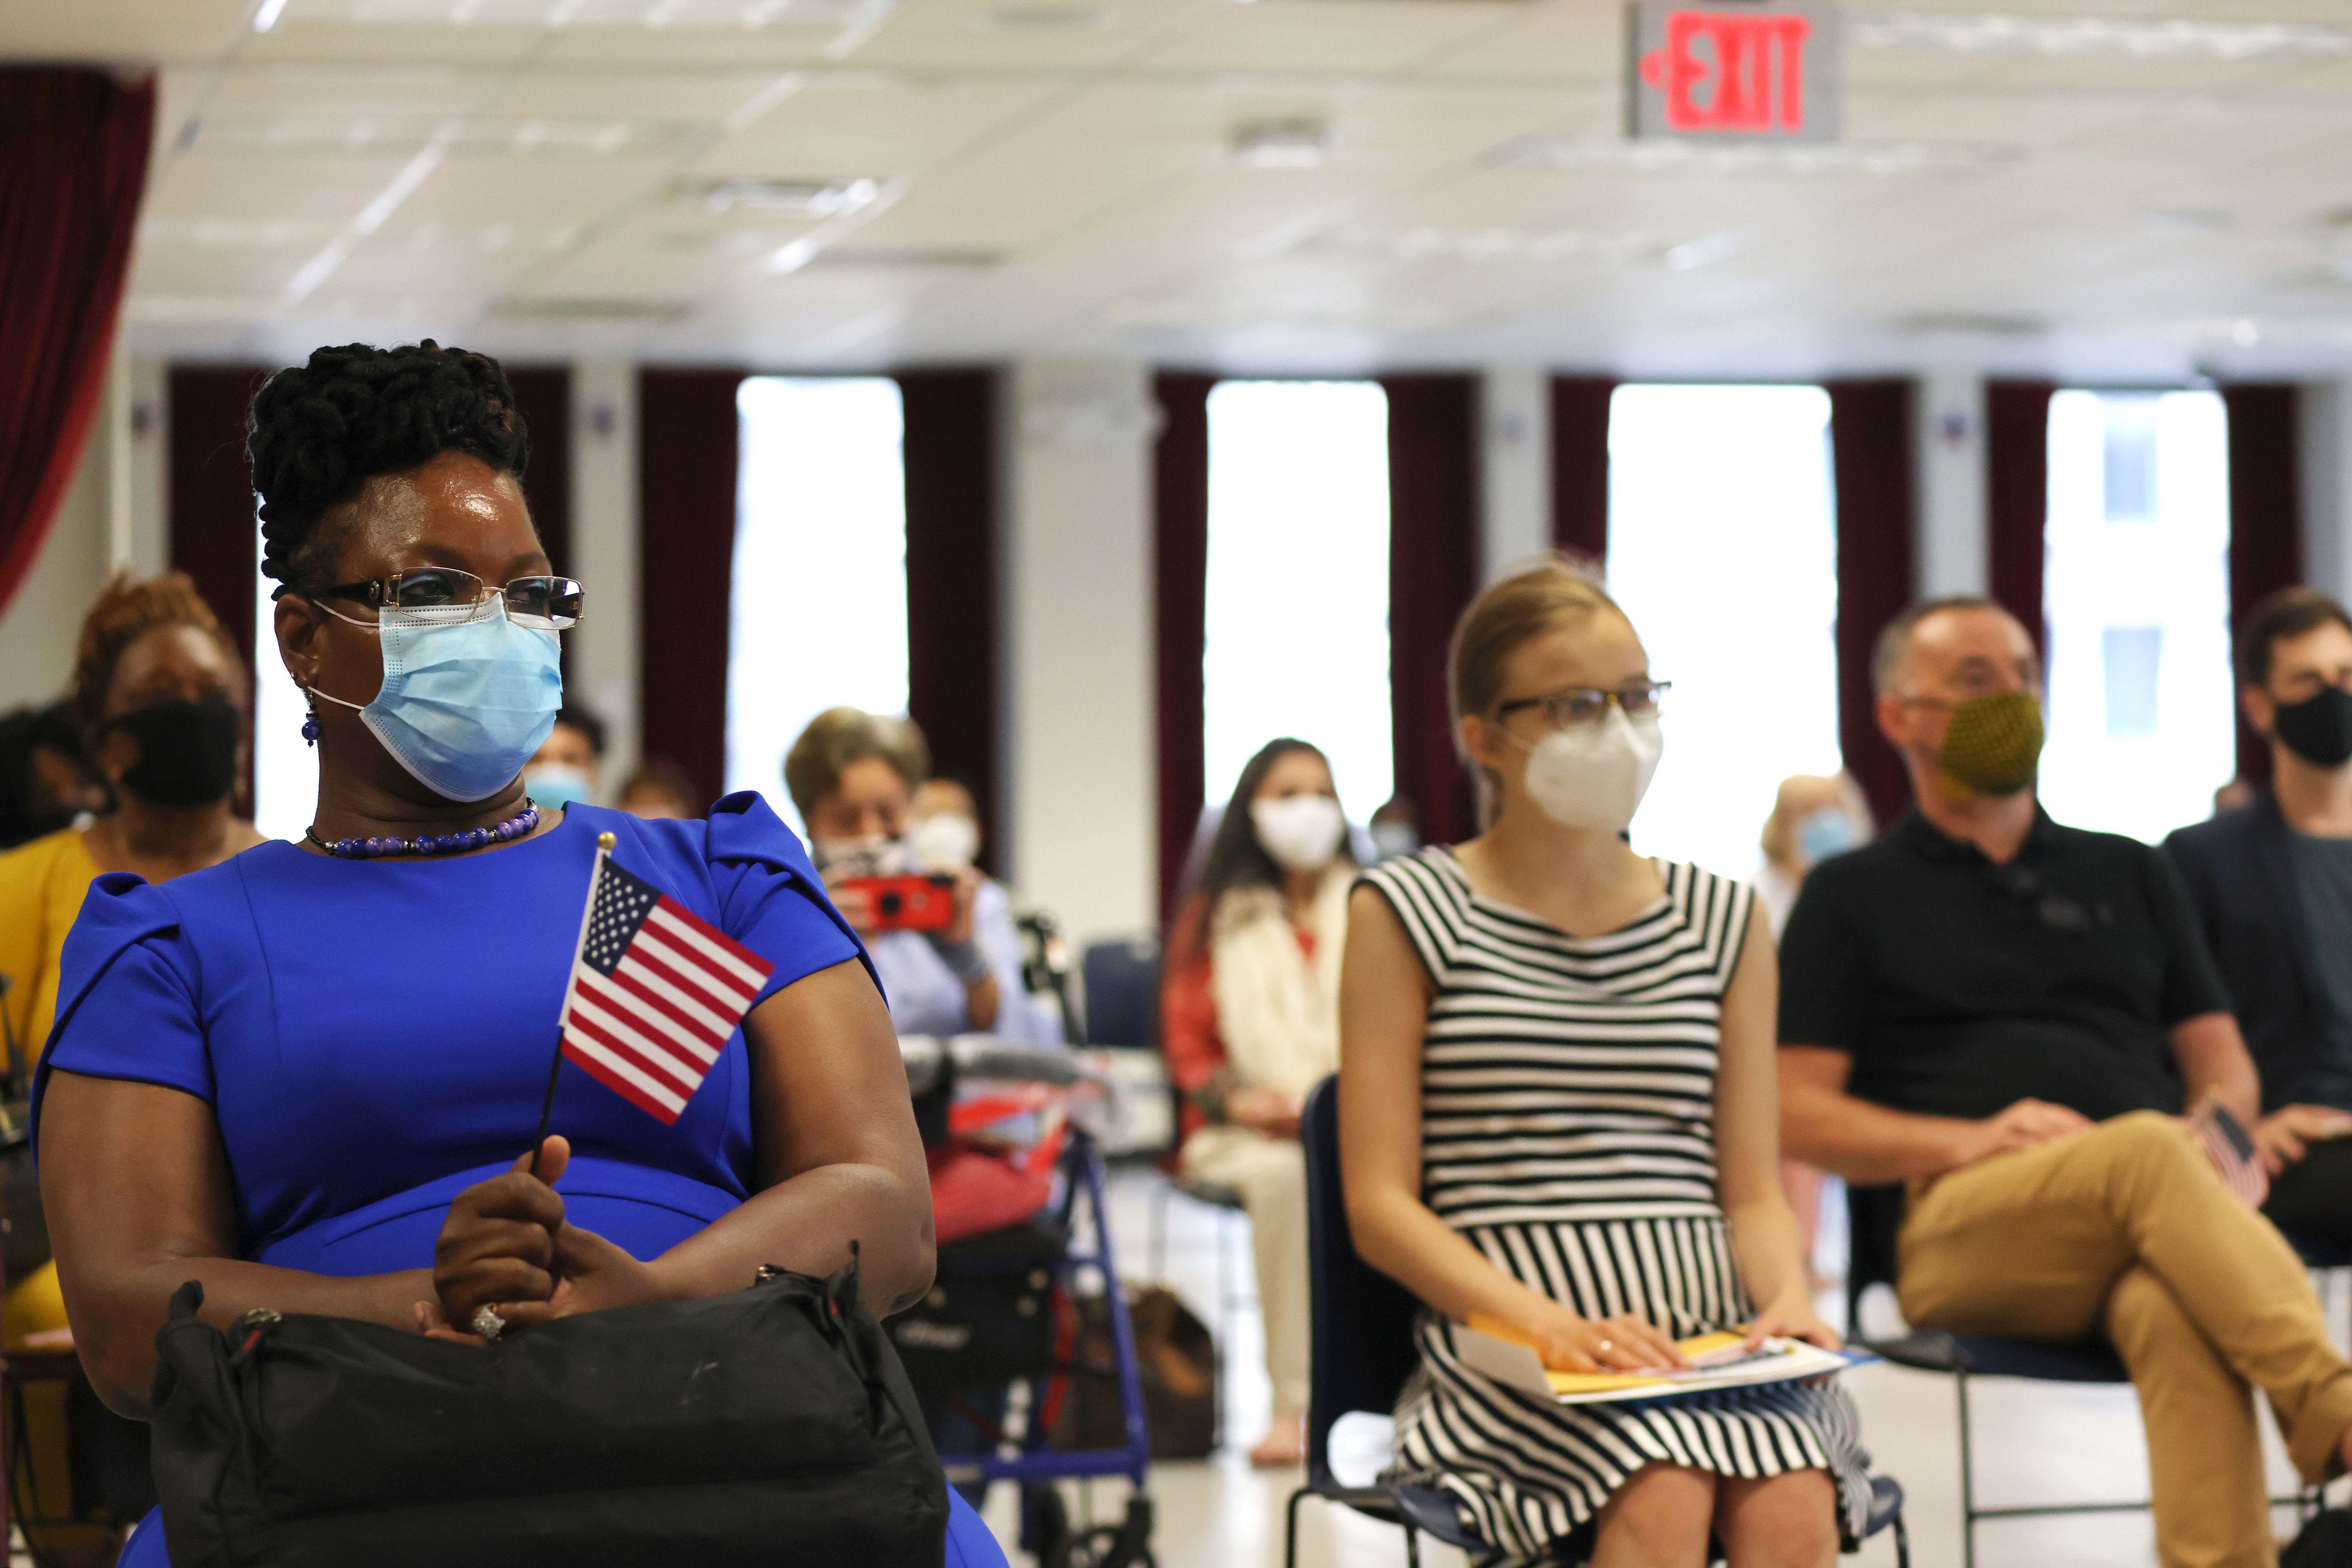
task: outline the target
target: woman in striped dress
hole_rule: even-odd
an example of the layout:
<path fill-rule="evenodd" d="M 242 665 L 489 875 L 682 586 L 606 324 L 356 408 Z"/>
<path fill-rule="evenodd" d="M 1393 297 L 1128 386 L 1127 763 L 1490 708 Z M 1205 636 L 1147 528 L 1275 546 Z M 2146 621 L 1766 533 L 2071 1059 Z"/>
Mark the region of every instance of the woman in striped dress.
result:
<path fill-rule="evenodd" d="M 1389 862 L 1366 874 L 1353 893 L 1342 985 L 1342 1143 L 1349 1211 L 1359 1250 L 1427 1303 L 1416 1331 L 1423 1363 L 1399 1403 L 1394 1479 L 1444 1489 L 1506 1563 L 1541 1562 L 1556 1552 L 1600 1565 L 1703 1565 L 1712 1533 L 1736 1568 L 1818 1568 L 1857 1542 L 1868 1510 L 1868 1479 L 1853 1406 L 1834 1383 L 1775 1384 L 1662 1402 L 1559 1406 L 1499 1386 L 1463 1365 L 1455 1351 L 1456 1326 L 1481 1313 L 1517 1326 L 1556 1369 L 1620 1371 L 1682 1364 L 1675 1340 L 1728 1327 L 1836 1344 L 1809 1303 L 1794 1226 L 1776 1179 L 1774 950 L 1748 888 L 1703 869 L 1637 858 L 1622 837 L 1659 754 L 1658 693 L 1634 628 L 1594 582 L 1550 563 L 1492 587 L 1464 616 L 1451 660 L 1460 741 L 1479 778 L 1489 826 L 1478 839 Z"/>

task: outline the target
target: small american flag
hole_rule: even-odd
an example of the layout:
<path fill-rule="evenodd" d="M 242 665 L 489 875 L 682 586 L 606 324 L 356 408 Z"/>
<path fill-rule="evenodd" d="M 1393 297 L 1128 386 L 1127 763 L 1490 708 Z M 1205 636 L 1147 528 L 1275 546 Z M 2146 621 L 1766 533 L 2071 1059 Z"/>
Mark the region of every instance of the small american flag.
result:
<path fill-rule="evenodd" d="M 646 882 L 614 864 L 601 847 L 561 1022 L 562 1053 L 588 1074 L 666 1124 L 675 1124 L 774 967 Z"/>
<path fill-rule="evenodd" d="M 2240 1121 L 2217 1100 L 2210 1100 L 2190 1118 L 2200 1143 L 2231 1190 L 2253 1208 L 2259 1209 L 2267 1196 L 2269 1177 L 2253 1144 Z"/>

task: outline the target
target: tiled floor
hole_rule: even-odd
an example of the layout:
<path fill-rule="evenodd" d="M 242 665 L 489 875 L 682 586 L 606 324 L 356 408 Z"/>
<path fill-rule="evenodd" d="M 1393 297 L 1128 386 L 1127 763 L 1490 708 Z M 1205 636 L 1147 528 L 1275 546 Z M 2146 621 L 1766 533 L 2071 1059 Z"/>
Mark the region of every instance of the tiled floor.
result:
<path fill-rule="evenodd" d="M 2145 1499 L 2147 1477 L 2134 1395 L 2128 1388 L 2032 1384 L 1993 1380 L 1977 1384 L 1974 1408 L 1979 1505 Z M 1284 1505 L 1300 1473 L 1254 1471 L 1231 1444 L 1245 1447 L 1264 1427 L 1267 1394 L 1253 1313 L 1243 1310 L 1224 1368 L 1229 1447 L 1209 1461 L 1156 1466 L 1150 1480 L 1158 1521 L 1153 1545 L 1160 1568 L 1274 1568 L 1282 1563 Z M 1903 1482 L 1916 1568 L 1960 1568 L 1961 1555 L 1955 1405 L 1949 1380 L 1880 1364 L 1847 1374 L 1877 1470 Z M 2156 1562 L 2145 1513 L 1989 1522 L 1979 1528 L 1978 1561 L 1987 1568 L 2146 1568 Z M 1248 1247 L 1240 1221 L 1179 1198 L 1169 1204 L 1168 1277 L 1213 1329 L 1219 1235 L 1239 1288 L 1249 1286 Z M 1300 1568 L 1370 1567 L 1405 1563 L 1401 1531 L 1310 1500 L 1302 1517 Z M 1113 1233 L 1129 1278 L 1144 1276 L 1149 1173 L 1129 1170 L 1114 1178 Z M 1092 1487 L 1095 1518 L 1107 1522 L 1124 1510 L 1125 1484 L 1101 1481 Z M 1014 1530 L 1011 1496 L 1001 1487 L 987 1513 L 1008 1544 Z M 2294 1478 L 2272 1436 L 2273 1495 L 2290 1493 Z M 1894 1564 L 1892 1537 L 1881 1535 L 1853 1562 Z M 1429 1568 L 1460 1568 L 1461 1554 L 1432 1544 L 1422 1554 Z M 1072 1486 L 1073 1513 L 1086 1508 L 1085 1488 Z M 2345 1301 L 2338 1297 L 2333 1321 L 2343 1322 Z"/>

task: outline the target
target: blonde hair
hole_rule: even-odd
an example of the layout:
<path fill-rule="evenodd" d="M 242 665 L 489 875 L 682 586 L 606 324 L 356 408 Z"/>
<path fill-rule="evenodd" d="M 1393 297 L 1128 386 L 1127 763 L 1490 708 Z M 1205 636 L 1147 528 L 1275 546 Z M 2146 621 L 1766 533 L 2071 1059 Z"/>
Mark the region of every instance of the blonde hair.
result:
<path fill-rule="evenodd" d="M 804 822 L 810 818 L 817 804 L 838 788 L 844 773 L 856 763 L 878 756 L 899 774 L 910 792 L 929 776 L 930 763 L 927 743 L 919 728 L 910 720 L 871 714 L 848 705 L 826 710 L 811 721 L 787 753 L 782 771 L 787 790 Z"/>
<path fill-rule="evenodd" d="M 1471 757 L 1461 737 L 1461 720 L 1472 715 L 1492 720 L 1504 694 L 1505 667 L 1509 656 L 1525 644 L 1561 626 L 1587 619 L 1598 611 L 1624 616 L 1604 587 L 1596 563 L 1565 552 L 1552 552 L 1515 568 L 1486 589 L 1463 612 L 1451 642 L 1448 664 L 1449 689 L 1457 750 L 1477 779 L 1481 823 L 1491 822 L 1497 805 L 1500 780 Z"/>

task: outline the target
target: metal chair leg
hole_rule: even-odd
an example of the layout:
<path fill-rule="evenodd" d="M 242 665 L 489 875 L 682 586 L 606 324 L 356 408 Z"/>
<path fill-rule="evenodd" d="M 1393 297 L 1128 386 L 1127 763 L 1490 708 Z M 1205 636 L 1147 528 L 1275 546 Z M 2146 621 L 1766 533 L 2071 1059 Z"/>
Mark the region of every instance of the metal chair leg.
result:
<path fill-rule="evenodd" d="M 1420 1568 L 1421 1563 L 1418 1547 L 1418 1531 L 1412 1524 L 1407 1523 L 1403 1526 L 1406 1546 L 1408 1568 Z"/>
<path fill-rule="evenodd" d="M 1288 1500 L 1286 1510 L 1285 1568 L 1297 1568 L 1298 1521 L 1300 1505 L 1311 1493 L 1308 1488 L 1302 1486 L 1293 1490 Z"/>
<path fill-rule="evenodd" d="M 1975 1568 L 1974 1533 L 1978 1518 L 1973 1494 L 1972 1457 L 1969 1392 L 1969 1374 L 1964 1367 L 1956 1372 L 1958 1422 L 1961 1500 L 1963 1514 L 1964 1547 L 1964 1568 Z"/>
<path fill-rule="evenodd" d="M 1148 1247 L 1150 1262 L 1150 1277 L 1156 1281 L 1164 1281 L 1167 1277 L 1167 1213 L 1168 1202 L 1174 1190 L 1171 1183 L 1163 1177 L 1152 1189 L 1148 1202 L 1150 1236 Z"/>
<path fill-rule="evenodd" d="M 1897 1568 L 1910 1568 L 1911 1561 L 1906 1522 L 1899 1510 L 1891 1521 L 1891 1526 L 1895 1539 Z"/>

